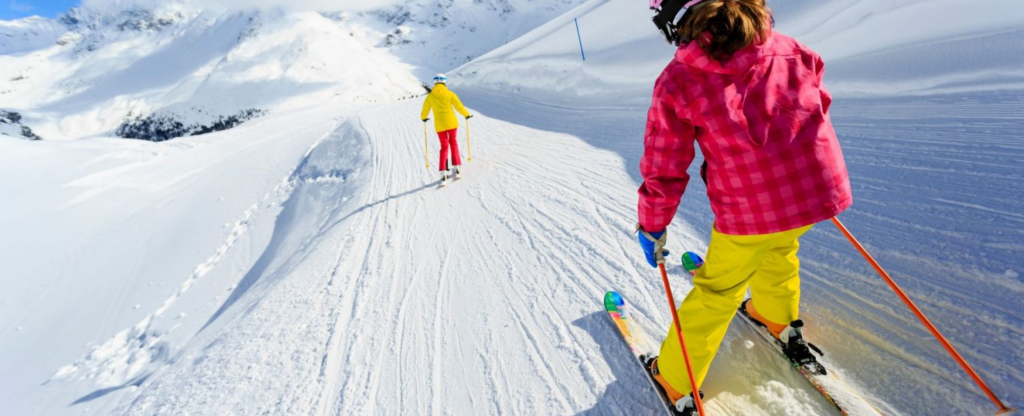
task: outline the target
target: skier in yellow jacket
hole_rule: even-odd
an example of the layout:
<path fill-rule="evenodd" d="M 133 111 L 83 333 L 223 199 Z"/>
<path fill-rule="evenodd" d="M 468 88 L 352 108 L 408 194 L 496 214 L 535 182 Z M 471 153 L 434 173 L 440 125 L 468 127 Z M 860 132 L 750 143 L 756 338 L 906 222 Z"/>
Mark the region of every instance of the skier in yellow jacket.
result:
<path fill-rule="evenodd" d="M 464 106 L 456 94 L 447 88 L 447 77 L 443 74 L 437 74 L 433 80 L 435 84 L 423 105 L 421 118 L 425 124 L 432 109 L 435 120 L 435 128 L 440 140 L 440 156 L 439 169 L 441 173 L 441 185 L 444 186 L 449 176 L 448 155 L 450 148 L 452 155 L 452 163 L 454 167 L 454 175 L 457 177 L 461 175 L 460 168 L 461 162 L 456 135 L 459 124 L 455 114 L 456 110 L 468 120 L 473 117 Z"/>

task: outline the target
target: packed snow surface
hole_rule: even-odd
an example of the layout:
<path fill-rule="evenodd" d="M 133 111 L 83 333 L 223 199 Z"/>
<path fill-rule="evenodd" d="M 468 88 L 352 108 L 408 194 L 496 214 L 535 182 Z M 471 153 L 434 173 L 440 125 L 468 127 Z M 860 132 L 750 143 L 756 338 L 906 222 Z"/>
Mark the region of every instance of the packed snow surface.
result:
<path fill-rule="evenodd" d="M 366 12 L 174 7 L 77 12 L 59 21 L 36 19 L 0 23 L 0 107 L 23 114 L 22 124 L 50 141 L 0 137 L 0 406 L 4 415 L 125 414 L 489 414 L 612 415 L 655 414 L 660 405 L 600 305 L 605 290 L 622 292 L 649 333 L 660 338 L 671 322 L 658 275 L 644 263 L 633 236 L 642 134 L 651 84 L 674 52 L 655 33 L 645 6 L 621 1 L 423 0 Z M 1007 402 L 1024 403 L 1024 279 L 1024 169 L 1024 64 L 1020 55 L 1024 6 L 1011 0 L 985 2 L 1004 13 L 982 13 L 967 0 L 774 1 L 780 29 L 819 50 L 827 60 L 827 81 L 837 96 L 832 113 L 852 176 L 856 203 L 842 218 Z M 824 361 L 883 414 L 992 414 L 994 408 L 833 227 L 822 223 L 803 239 L 803 310 L 808 337 L 826 352 Z M 704 386 L 711 415 L 837 414 L 828 403 L 742 324 L 732 328 Z M 461 65 L 448 79 L 476 116 L 458 131 L 465 161 L 463 178 L 439 190 L 435 138 L 419 123 L 420 78 Z M 129 112 L 171 114 L 188 120 L 255 107 L 269 112 L 228 131 L 155 143 L 109 137 Z M 670 232 L 670 250 L 704 252 L 712 220 L 701 182 L 692 181 Z M 690 287 L 685 272 L 677 264 L 669 269 L 678 300 Z M 578 19 L 587 61 L 582 63 L 574 20 Z"/>

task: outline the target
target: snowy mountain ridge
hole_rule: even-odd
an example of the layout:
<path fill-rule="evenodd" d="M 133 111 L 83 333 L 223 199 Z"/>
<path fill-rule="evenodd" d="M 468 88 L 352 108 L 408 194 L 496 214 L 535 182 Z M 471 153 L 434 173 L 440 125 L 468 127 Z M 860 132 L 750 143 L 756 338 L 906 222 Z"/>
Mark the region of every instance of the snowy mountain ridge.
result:
<path fill-rule="evenodd" d="M 55 139 L 111 134 L 132 115 L 168 114 L 181 124 L 204 124 L 253 108 L 268 110 L 287 107 L 290 99 L 310 94 L 361 102 L 376 97 L 394 99 L 416 94 L 420 89 L 417 81 L 389 54 L 369 47 L 372 41 L 354 36 L 363 26 L 329 20 L 316 13 L 206 12 L 157 14 L 146 11 L 125 11 L 112 16 L 71 13 L 62 20 L 70 24 L 66 42 L 25 54 L 0 56 L 4 64 L 0 77 L 8 80 L 2 88 L 6 105 L 23 111 L 27 122 Z M 346 64 L 355 57 L 369 65 L 361 67 Z M 394 82 L 373 84 L 381 76 L 392 78 Z"/>
<path fill-rule="evenodd" d="M 0 55 L 4 55 L 35 50 L 51 46 L 56 43 L 61 36 L 67 33 L 68 27 L 56 20 L 39 17 L 31 17 L 12 21 L 0 21 Z"/>
<path fill-rule="evenodd" d="M 198 126 L 199 132 L 215 129 L 219 121 L 253 109 L 261 112 L 288 109 L 291 103 L 325 99 L 364 102 L 406 98 L 421 94 L 420 80 L 469 60 L 534 27 L 535 22 L 546 19 L 581 1 L 494 0 L 485 2 L 465 0 L 427 1 L 421 1 L 370 11 L 313 12 L 274 7 L 260 8 L 201 7 L 189 2 L 143 3 L 137 7 L 79 7 L 54 20 L 33 18 L 4 23 L 0 28 L 0 100 L 24 114 L 26 123 L 52 139 L 115 135 L 136 117 L 158 120 L 167 125 Z"/>

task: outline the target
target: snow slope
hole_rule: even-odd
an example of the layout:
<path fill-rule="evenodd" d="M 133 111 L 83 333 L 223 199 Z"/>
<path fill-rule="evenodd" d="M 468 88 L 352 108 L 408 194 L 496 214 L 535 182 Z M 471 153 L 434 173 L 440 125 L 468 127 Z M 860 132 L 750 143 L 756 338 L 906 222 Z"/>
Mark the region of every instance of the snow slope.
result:
<path fill-rule="evenodd" d="M 1024 206 L 1017 195 L 1024 194 L 1021 169 L 1024 110 L 1019 74 L 1024 68 L 1019 49 L 1024 12 L 1020 2 L 995 2 L 989 6 L 1007 11 L 996 18 L 964 1 L 839 2 L 772 1 L 780 29 L 818 49 L 827 59 L 826 81 L 837 97 L 833 115 L 854 181 L 856 206 L 843 217 L 995 387 L 1013 402 L 1024 401 L 1024 357 L 1013 346 L 1022 341 L 1024 318 L 1015 306 L 1024 300 L 1019 222 Z M 969 415 L 987 401 L 840 236 L 823 226 L 808 236 L 804 251 L 807 320 L 821 327 L 824 349 L 836 351 L 828 359 L 885 401 L 908 414 L 937 413 L 952 406 Z M 649 16 L 642 8 L 609 1 L 593 1 L 454 72 L 475 88 L 545 105 L 555 113 L 571 108 L 622 112 L 640 135 L 651 84 L 674 52 L 645 21 Z M 689 238 L 704 239 L 712 221 L 699 183 L 693 183 L 677 221 L 700 230 Z M 534 117 L 511 117 L 507 120 L 585 137 L 597 127 L 583 127 L 563 114 L 541 123 Z M 617 151 L 637 182 L 640 145 L 626 138 L 627 144 L 592 140 L 595 145 Z M 582 63 L 573 19 L 578 18 L 588 61 Z M 918 24 L 925 17 L 943 25 Z"/>
<path fill-rule="evenodd" d="M 262 36 L 301 37 L 289 46 L 242 43 L 227 49 L 210 85 L 193 84 L 193 71 L 166 77 L 172 91 L 189 84 L 184 101 L 235 91 L 242 106 L 248 90 L 264 88 L 276 111 L 228 131 L 156 144 L 67 133 L 82 140 L 32 142 L 0 136 L 0 228 L 0 399 L 6 414 L 552 414 L 613 415 L 654 413 L 659 405 L 600 306 L 604 290 L 615 289 L 626 295 L 651 332 L 659 335 L 670 323 L 657 277 L 641 261 L 632 233 L 640 142 L 651 81 L 673 52 L 655 37 L 645 10 L 623 2 L 593 1 L 451 74 L 452 86 L 478 116 L 472 120 L 473 162 L 466 165 L 464 179 L 438 190 L 435 171 L 424 169 L 419 99 L 395 101 L 425 68 L 407 51 L 379 46 L 388 32 L 358 16 L 282 12 L 263 16 Z M 970 82 L 911 88 L 912 97 L 838 95 L 834 115 L 854 179 L 857 204 L 844 218 L 1004 397 L 1021 404 L 1024 367 L 1022 324 L 1021 219 L 1024 96 L 1017 90 L 991 91 L 1003 78 L 987 78 L 972 61 L 935 66 L 930 49 L 1004 59 L 977 46 L 1014 44 L 1011 29 L 978 26 L 949 38 L 887 44 L 830 61 L 831 84 L 874 78 L 897 86 L 905 74 L 973 74 Z M 804 255 L 808 335 L 828 352 L 827 360 L 887 414 L 988 414 L 986 401 L 836 233 L 824 225 L 807 234 Z M 709 410 L 722 415 L 835 414 L 790 368 L 752 341 L 757 336 L 739 325 L 732 329 L 707 382 Z M 694 182 L 673 227 L 670 248 L 703 251 L 711 221 L 701 184 Z M 185 42 L 212 48 L 246 16 L 205 11 L 171 25 Z M 347 32 L 358 60 L 332 60 L 323 72 L 289 64 L 300 46 L 343 42 Z M 163 39 L 158 30 L 102 36 L 104 48 Z M 834 0 L 805 11 L 849 23 L 850 2 Z M 59 68 L 67 52 L 1 55 L 11 63 L 34 55 L 41 68 Z M 865 31 L 891 27 L 885 15 L 925 3 L 905 0 L 860 20 L 881 22 Z M 572 16 L 579 16 L 589 60 L 581 66 L 575 36 L 563 36 Z M 796 3 L 776 2 L 782 28 L 802 22 Z M 147 103 L 175 103 L 158 85 L 137 81 Z M 325 85 L 296 93 L 272 87 L 292 79 Z M 680 299 L 689 286 L 681 268 L 670 270 Z M 860 72 L 900 55 L 913 64 Z M 831 74 L 846 63 L 866 78 Z M 249 88 L 234 89 L 227 80 L 250 75 Z M 80 74 L 103 74 L 96 64 L 81 63 Z M 57 124 L 59 117 L 36 112 L 35 122 Z M 316 77 L 335 70 L 351 71 L 353 78 Z M 40 70 L 37 82 L 48 85 L 51 77 Z M 22 90 L 24 102 L 43 99 Z M 89 105 L 119 108 L 114 100 Z M 376 62 L 373 72 L 354 64 Z"/>
<path fill-rule="evenodd" d="M 5 281 L 5 293 L 36 293 L 36 285 L 50 288 L 40 297 L 15 301 L 10 310 L 25 311 L 4 324 L 2 357 L 32 357 L 32 361 L 4 361 L 4 398 L 15 414 L 186 414 L 410 414 L 630 414 L 659 406 L 600 307 L 600 297 L 609 287 L 633 294 L 638 316 L 650 323 L 667 323 L 658 285 L 636 255 L 631 235 L 634 186 L 618 155 L 570 135 L 519 126 L 482 115 L 474 120 L 476 151 L 463 179 L 439 191 L 434 172 L 423 169 L 418 123 L 398 123 L 394 115 L 416 113 L 419 101 L 359 109 L 309 109 L 287 117 L 272 116 L 231 132 L 174 141 L 172 146 L 87 140 L 44 144 L 55 164 L 107 147 L 101 168 L 45 197 L 60 210 L 48 214 L 4 213 L 22 244 L 2 249 L 22 259 L 42 250 L 63 253 L 60 262 L 23 261 L 8 275 L 36 277 Z M 769 352 L 739 342 L 728 345 L 719 373 L 735 375 L 710 379 L 710 406 L 720 413 L 774 414 L 782 410 L 808 414 L 830 414 L 829 407 Z M 78 226 L 34 226 L 68 217 L 66 211 L 78 212 Z M 475 97 L 483 109 L 503 109 L 501 97 Z M 53 168 L 48 164 L 18 165 L 19 172 L 35 175 Z M 16 207 L 30 206 L 46 193 L 35 192 Z M 740 370 L 764 361 L 770 362 L 754 375 Z M 69 321 L 62 303 L 84 312 Z M 55 229 L 56 235 L 32 235 L 37 228 Z M 703 242 L 682 237 L 688 247 L 701 248 Z M 266 132 L 257 143 L 246 138 L 254 131 Z M 571 162 L 555 163 L 562 154 L 578 155 Z M 260 173 L 239 190 L 240 177 Z M 607 139 L 629 130 L 606 130 Z M 682 289 L 682 269 L 672 271 Z M 74 285 L 53 284 L 73 277 Z"/>
<path fill-rule="evenodd" d="M 1021 70 L 1024 58 L 1018 51 L 1024 32 L 1024 4 L 1013 0 L 994 0 L 979 8 L 969 0 L 936 0 L 866 1 L 836 0 L 813 2 L 774 0 L 769 3 L 775 12 L 779 31 L 795 37 L 821 53 L 827 62 L 826 78 L 833 92 L 841 96 L 862 95 L 930 94 L 1024 88 Z M 674 53 L 649 22 L 651 13 L 643 7 L 607 0 L 593 0 L 456 71 L 474 86 L 498 91 L 520 93 L 549 101 L 586 98 L 591 102 L 628 100 L 631 105 L 649 96 L 650 79 L 656 78 Z M 583 64 L 574 19 L 578 19 L 581 37 L 588 58 Z"/>

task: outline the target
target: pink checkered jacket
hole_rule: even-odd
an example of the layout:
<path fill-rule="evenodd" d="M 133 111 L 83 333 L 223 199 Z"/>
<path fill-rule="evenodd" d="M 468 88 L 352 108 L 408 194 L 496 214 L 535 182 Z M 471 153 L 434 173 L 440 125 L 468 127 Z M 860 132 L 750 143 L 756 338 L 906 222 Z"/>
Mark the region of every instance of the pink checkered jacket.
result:
<path fill-rule="evenodd" d="M 687 170 L 695 156 L 694 142 L 698 143 L 708 164 L 707 175 L 708 194 L 715 217 L 715 227 L 721 234 L 752 235 L 780 232 L 816 223 L 837 215 L 853 203 L 847 169 L 828 113 L 832 99 L 822 80 L 824 65 L 819 55 L 790 37 L 774 32 L 765 43 L 745 48 L 723 63 L 710 58 L 695 41 L 680 47 L 674 58 L 656 82 L 645 132 L 645 149 L 640 166 L 644 182 L 639 190 L 639 222 L 645 230 L 657 232 L 666 229 L 675 214 L 689 179 Z"/>

